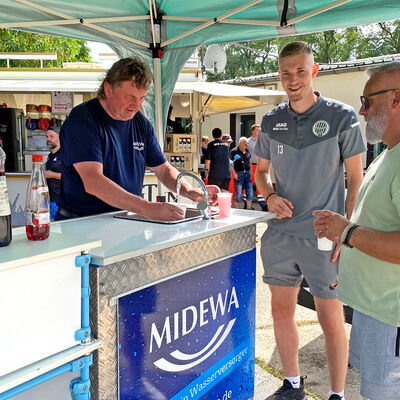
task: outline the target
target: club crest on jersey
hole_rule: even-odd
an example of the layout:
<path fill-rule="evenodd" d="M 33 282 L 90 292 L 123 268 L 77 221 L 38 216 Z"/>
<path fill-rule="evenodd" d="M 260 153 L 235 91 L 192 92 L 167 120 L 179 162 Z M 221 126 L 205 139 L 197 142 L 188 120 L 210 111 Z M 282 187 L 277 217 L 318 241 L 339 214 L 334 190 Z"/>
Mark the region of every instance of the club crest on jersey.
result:
<path fill-rule="evenodd" d="M 315 122 L 312 128 L 312 130 L 315 136 L 320 137 L 322 137 L 326 135 L 329 131 L 329 125 L 326 121 L 322 120 L 318 120 L 320 121 Z"/>

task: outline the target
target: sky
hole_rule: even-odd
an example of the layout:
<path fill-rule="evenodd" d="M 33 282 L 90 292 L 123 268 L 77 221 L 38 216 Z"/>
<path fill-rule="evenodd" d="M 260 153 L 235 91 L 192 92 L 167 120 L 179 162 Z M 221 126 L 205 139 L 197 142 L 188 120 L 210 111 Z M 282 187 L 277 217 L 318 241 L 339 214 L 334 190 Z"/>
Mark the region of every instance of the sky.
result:
<path fill-rule="evenodd" d="M 114 52 L 110 47 L 103 43 L 96 42 L 92 42 L 88 41 L 87 44 L 91 51 L 91 56 L 93 61 L 96 62 L 100 62 L 99 57 L 99 53 L 114 53 Z M 106 69 L 108 69 L 113 63 L 113 61 L 103 61 L 105 62 L 101 62 L 102 67 Z"/>

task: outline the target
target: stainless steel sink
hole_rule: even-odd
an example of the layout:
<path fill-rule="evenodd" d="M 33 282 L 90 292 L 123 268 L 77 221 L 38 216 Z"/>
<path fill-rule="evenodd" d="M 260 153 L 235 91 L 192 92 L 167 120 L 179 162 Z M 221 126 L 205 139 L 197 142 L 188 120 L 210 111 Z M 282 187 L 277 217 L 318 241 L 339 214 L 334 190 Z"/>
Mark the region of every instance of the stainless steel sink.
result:
<path fill-rule="evenodd" d="M 185 222 L 198 219 L 202 219 L 203 217 L 200 211 L 196 208 L 192 207 L 188 207 L 186 210 L 185 217 L 184 219 L 171 221 L 164 221 L 151 219 L 141 215 L 131 212 L 127 211 L 116 214 L 114 217 L 115 218 L 127 219 L 146 222 L 165 224 L 176 224 Z M 218 210 L 213 210 L 211 214 L 212 217 L 218 215 Z"/>

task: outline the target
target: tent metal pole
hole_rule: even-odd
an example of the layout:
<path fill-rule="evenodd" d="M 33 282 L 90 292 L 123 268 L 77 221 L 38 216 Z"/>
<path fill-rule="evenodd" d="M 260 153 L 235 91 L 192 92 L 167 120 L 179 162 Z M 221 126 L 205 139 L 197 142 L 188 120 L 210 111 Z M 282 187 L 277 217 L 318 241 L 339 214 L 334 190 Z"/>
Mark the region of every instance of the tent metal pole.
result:
<path fill-rule="evenodd" d="M 344 4 L 353 1 L 351 0 L 339 0 L 335 2 L 310 12 L 298 17 L 291 19 L 288 21 L 288 25 L 292 25 L 299 22 L 309 18 L 327 11 L 331 9 L 335 8 Z"/>
<path fill-rule="evenodd" d="M 120 34 L 111 30 L 104 28 L 88 23 L 85 24 L 84 21 L 80 23 L 82 23 L 86 26 L 98 31 L 111 35 L 142 46 L 148 48 L 149 48 L 149 44 L 132 38 L 128 36 Z M 13 0 L 17 2 L 45 12 L 51 15 L 57 16 L 64 19 L 74 19 L 68 15 L 54 10 L 43 6 L 41 6 L 28 0 Z"/>
<path fill-rule="evenodd" d="M 218 21 L 218 23 L 225 24 L 249 25 L 272 26 L 278 26 L 281 24 L 277 21 L 257 20 L 234 19 L 233 19 L 226 19 Z M 168 16 L 164 16 L 163 19 L 166 20 L 176 21 L 191 22 L 204 22 L 211 21 L 210 18 L 196 17 L 182 17 Z"/>
<path fill-rule="evenodd" d="M 0 28 L 4 29 L 13 28 L 31 27 L 38 26 L 49 26 L 72 25 L 78 25 L 82 24 L 81 19 L 73 19 L 47 20 L 39 21 L 17 22 L 7 23 L 0 23 Z M 141 20 L 147 20 L 151 17 L 147 15 L 145 16 L 114 17 L 110 18 L 92 18 L 84 19 L 84 24 L 92 23 L 111 22 L 125 22 Z"/>
<path fill-rule="evenodd" d="M 154 81 L 155 103 L 155 127 L 157 140 L 163 152 L 164 146 L 164 142 L 163 115 L 162 99 L 161 80 L 161 58 L 153 58 L 153 67 Z M 158 181 L 158 195 L 162 196 L 164 191 L 162 185 L 160 181 Z"/>
<path fill-rule="evenodd" d="M 151 0 L 148 0 L 150 16 L 151 27 L 152 35 L 152 40 L 154 48 L 156 47 L 155 31 L 154 24 L 153 10 L 152 7 Z"/>
<path fill-rule="evenodd" d="M 202 93 L 195 91 L 193 91 L 192 96 L 192 111 L 191 109 L 192 115 L 192 133 L 197 135 L 199 144 L 197 153 L 193 154 L 193 169 L 196 173 L 198 171 L 199 159 L 199 154 L 201 154 L 201 138 L 202 134 L 201 129 L 201 122 L 199 116 L 201 105 Z"/>
<path fill-rule="evenodd" d="M 168 40 L 162 43 L 161 42 L 161 47 L 164 47 L 171 43 L 175 42 L 184 37 L 186 37 L 192 34 L 208 27 L 209 26 L 219 22 L 250 7 L 263 1 L 264 0 L 254 0 L 250 2 L 243 5 L 242 6 L 228 12 L 207 22 L 182 34 Z"/>

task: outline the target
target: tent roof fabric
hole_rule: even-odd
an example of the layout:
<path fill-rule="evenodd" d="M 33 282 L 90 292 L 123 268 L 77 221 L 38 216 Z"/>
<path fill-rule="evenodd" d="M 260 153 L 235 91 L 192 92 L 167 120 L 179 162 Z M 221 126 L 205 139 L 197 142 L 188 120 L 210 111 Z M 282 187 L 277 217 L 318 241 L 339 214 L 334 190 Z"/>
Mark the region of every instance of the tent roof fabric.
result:
<path fill-rule="evenodd" d="M 274 37 L 281 35 L 297 34 L 400 18 L 400 8 L 397 0 L 369 0 L 367 7 L 365 0 L 291 0 L 286 19 L 289 25 L 280 28 L 284 0 L 204 0 L 200 2 L 183 2 L 179 0 L 160 0 L 157 16 L 162 18 L 161 43 L 168 43 L 168 50 L 181 47 Z M 76 0 L 3 0 L 0 18 L 0 27 L 72 37 L 88 40 L 105 42 L 111 45 L 135 45 L 152 43 L 151 36 L 149 1 L 91 0 L 86 1 Z M 179 37 L 189 31 L 193 32 L 190 35 Z"/>

